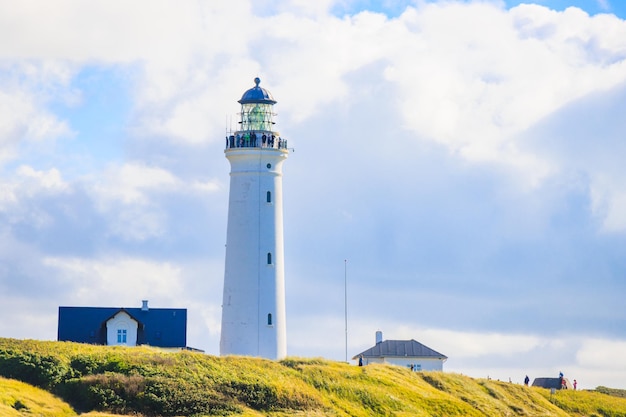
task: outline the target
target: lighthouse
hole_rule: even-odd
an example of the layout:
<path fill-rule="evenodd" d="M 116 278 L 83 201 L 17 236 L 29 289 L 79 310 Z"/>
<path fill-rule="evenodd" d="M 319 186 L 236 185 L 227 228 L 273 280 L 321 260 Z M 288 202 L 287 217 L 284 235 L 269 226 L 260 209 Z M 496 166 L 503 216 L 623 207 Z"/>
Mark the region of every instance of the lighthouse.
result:
<path fill-rule="evenodd" d="M 286 328 L 282 188 L 282 166 L 288 155 L 287 143 L 275 129 L 273 106 L 276 102 L 269 91 L 259 86 L 260 78 L 254 78 L 255 86 L 245 92 L 240 100 L 241 110 L 238 130 L 227 135 L 225 155 L 230 164 L 230 183 L 221 330 L 220 355 L 243 355 L 279 359 L 286 357 Z"/>

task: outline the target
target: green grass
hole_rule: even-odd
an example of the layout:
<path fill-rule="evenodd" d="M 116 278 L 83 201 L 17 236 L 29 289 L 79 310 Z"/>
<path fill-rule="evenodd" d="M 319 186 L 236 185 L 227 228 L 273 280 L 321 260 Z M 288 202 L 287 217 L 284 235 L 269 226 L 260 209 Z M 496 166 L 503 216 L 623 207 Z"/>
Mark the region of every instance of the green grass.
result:
<path fill-rule="evenodd" d="M 5 413 L 0 407 L 0 415 L 84 416 L 103 417 L 112 413 L 140 416 L 201 416 L 218 415 L 265 416 L 419 416 L 569 416 L 626 417 L 626 398 L 619 398 L 620 390 L 607 389 L 603 392 L 560 391 L 551 398 L 548 390 L 488 380 L 476 379 L 446 372 L 413 372 L 400 367 L 376 365 L 361 367 L 320 359 L 289 358 L 278 362 L 258 358 L 240 357 L 218 357 L 190 352 L 169 353 L 146 347 L 131 348 L 98 346 L 61 342 L 44 342 L 0 338 L 0 375 L 24 382 L 1 379 L 0 383 L 22 384 L 25 393 L 32 392 L 32 397 L 1 397 L 0 405 L 11 409 Z M 55 401 L 65 407 L 53 414 L 33 411 L 36 403 L 55 411 Z M 7 390 L 0 384 L 1 396 Z"/>
<path fill-rule="evenodd" d="M 66 403 L 52 395 L 51 393 L 16 380 L 7 379 L 0 377 L 0 416 L 6 417 L 23 416 L 28 415 L 46 417 L 58 417 L 75 416 L 76 412 Z"/>
<path fill-rule="evenodd" d="M 602 417 L 626 417 L 626 398 L 621 398 L 617 396 L 607 395 L 599 391 L 584 391 L 562 390 L 558 391 L 551 396 L 549 390 L 541 391 L 545 398 L 551 399 L 554 404 L 565 411 L 571 416 Z"/>

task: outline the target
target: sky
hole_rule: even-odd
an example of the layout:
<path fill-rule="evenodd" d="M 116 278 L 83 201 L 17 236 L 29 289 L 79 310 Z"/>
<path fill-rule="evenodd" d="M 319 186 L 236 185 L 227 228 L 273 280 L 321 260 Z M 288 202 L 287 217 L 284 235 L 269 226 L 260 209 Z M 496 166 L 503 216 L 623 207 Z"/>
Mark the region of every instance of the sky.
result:
<path fill-rule="evenodd" d="M 377 329 L 386 341 L 414 339 L 448 356 L 444 371 L 521 383 L 524 377 L 556 377 L 560 371 L 584 388 L 626 388 L 626 169 L 626 3 L 617 0 L 473 1 L 264 0 L 160 1 L 62 0 L 47 2 L 0 0 L 0 337 L 56 340 L 58 306 L 140 307 L 145 298 L 153 308 L 188 308 L 188 345 L 218 355 L 230 166 L 223 153 L 225 133 L 237 123 L 238 101 L 257 75 L 276 100 L 277 128 L 293 149 L 285 163 L 283 176 L 288 355 L 343 361 L 374 345 Z"/>

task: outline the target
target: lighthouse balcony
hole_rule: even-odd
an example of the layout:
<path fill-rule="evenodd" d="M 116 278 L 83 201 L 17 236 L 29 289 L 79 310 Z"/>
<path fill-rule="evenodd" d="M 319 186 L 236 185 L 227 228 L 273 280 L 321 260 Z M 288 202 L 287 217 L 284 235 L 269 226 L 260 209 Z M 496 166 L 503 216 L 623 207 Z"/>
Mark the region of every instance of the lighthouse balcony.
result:
<path fill-rule="evenodd" d="M 264 131 L 258 132 L 250 132 L 246 131 L 244 132 L 237 132 L 226 137 L 226 149 L 243 148 L 256 148 L 279 149 L 287 149 L 287 140 L 281 137 L 275 132 Z"/>

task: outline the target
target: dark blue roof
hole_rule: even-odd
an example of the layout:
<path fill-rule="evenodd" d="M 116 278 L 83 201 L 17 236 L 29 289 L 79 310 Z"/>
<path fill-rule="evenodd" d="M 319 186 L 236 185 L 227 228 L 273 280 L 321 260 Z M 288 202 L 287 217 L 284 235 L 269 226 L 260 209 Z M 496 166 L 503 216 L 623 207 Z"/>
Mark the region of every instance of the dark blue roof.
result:
<path fill-rule="evenodd" d="M 106 344 L 106 322 L 120 311 L 124 311 L 138 322 L 137 339 L 137 344 L 144 344 L 161 347 L 186 347 L 187 309 L 152 308 L 145 310 L 138 308 L 92 307 L 59 307 L 58 328 L 58 340 L 95 344 Z"/>
<path fill-rule="evenodd" d="M 238 102 L 241 104 L 252 103 L 256 103 L 275 104 L 277 103 L 272 96 L 270 92 L 263 88 L 259 87 L 260 80 L 258 77 L 254 79 L 256 86 L 246 91 Z"/>
<path fill-rule="evenodd" d="M 388 340 L 378 343 L 374 346 L 360 353 L 352 358 L 355 359 L 362 355 L 365 358 L 396 357 L 410 357 L 433 358 L 446 359 L 448 357 L 412 339 L 410 340 Z"/>

